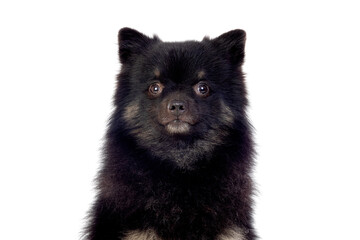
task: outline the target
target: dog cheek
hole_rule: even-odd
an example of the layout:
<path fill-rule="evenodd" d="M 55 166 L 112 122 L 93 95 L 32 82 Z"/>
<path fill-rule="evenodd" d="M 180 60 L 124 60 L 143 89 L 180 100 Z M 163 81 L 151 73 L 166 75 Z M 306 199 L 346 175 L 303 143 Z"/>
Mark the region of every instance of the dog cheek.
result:
<path fill-rule="evenodd" d="M 220 102 L 220 110 L 221 108 L 220 114 L 220 118 L 223 124 L 229 127 L 231 127 L 233 124 L 235 120 L 235 116 L 230 107 L 227 105 L 225 103 L 222 99 Z"/>
<path fill-rule="evenodd" d="M 129 103 L 124 109 L 123 115 L 122 116 L 125 121 L 126 122 L 131 124 L 132 122 L 133 124 L 133 120 L 136 119 L 139 114 L 140 109 L 139 105 L 140 104 L 136 101 Z"/>

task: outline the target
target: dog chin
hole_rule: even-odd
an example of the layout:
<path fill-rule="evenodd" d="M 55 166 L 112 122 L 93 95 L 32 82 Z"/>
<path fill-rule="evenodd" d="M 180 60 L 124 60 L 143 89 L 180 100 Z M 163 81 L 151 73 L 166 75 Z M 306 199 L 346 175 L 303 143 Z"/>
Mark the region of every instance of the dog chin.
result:
<path fill-rule="evenodd" d="M 191 126 L 189 123 L 179 120 L 175 120 L 170 122 L 165 125 L 165 129 L 168 133 L 172 135 L 183 134 L 188 134 L 190 131 Z"/>

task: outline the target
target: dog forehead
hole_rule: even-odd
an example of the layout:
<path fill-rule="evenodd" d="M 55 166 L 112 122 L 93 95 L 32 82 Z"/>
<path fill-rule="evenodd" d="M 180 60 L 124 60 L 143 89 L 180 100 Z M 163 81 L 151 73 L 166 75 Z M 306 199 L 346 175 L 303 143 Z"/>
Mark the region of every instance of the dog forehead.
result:
<path fill-rule="evenodd" d="M 155 79 L 165 83 L 170 82 L 177 84 L 181 83 L 188 84 L 194 84 L 201 80 L 214 81 L 219 78 L 218 76 L 228 72 L 222 63 L 222 59 L 218 55 L 215 50 L 205 44 L 207 43 L 192 41 L 187 42 L 177 42 L 173 43 L 165 42 L 159 43 L 149 47 L 148 51 L 143 56 L 139 62 L 141 65 L 138 67 L 139 71 L 137 71 L 139 79 L 147 79 L 148 82 L 152 82 Z"/>
<path fill-rule="evenodd" d="M 162 54 L 161 53 L 155 58 L 150 58 L 151 60 L 155 59 L 158 61 L 152 61 L 152 74 L 154 78 L 171 80 L 177 83 L 190 81 L 196 79 L 200 79 L 205 76 L 206 62 L 198 56 L 196 52 L 188 49 L 181 49 L 173 48 Z"/>
<path fill-rule="evenodd" d="M 210 51 L 205 51 L 205 47 L 202 42 L 190 41 L 185 42 L 162 42 L 155 45 L 149 48 L 147 53 L 148 59 L 154 62 L 158 65 L 183 65 L 185 62 L 188 66 L 197 65 L 197 63 L 204 64 L 205 61 L 209 52 Z"/>

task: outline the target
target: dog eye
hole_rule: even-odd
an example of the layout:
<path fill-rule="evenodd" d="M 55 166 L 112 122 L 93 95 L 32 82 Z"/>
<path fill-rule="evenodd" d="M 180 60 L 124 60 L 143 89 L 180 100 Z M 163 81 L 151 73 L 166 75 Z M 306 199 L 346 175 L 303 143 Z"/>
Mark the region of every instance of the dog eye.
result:
<path fill-rule="evenodd" d="M 148 89 L 148 91 L 151 95 L 155 95 L 154 96 L 159 94 L 161 93 L 163 89 L 163 85 L 160 83 L 154 83 L 150 85 Z"/>
<path fill-rule="evenodd" d="M 207 94 L 209 90 L 208 86 L 204 84 L 200 84 L 202 85 L 199 85 L 198 90 L 201 94 Z"/>
<path fill-rule="evenodd" d="M 198 96 L 205 97 L 209 96 L 210 92 L 210 88 L 209 87 L 206 83 L 202 82 L 200 82 L 194 86 L 194 90 Z"/>

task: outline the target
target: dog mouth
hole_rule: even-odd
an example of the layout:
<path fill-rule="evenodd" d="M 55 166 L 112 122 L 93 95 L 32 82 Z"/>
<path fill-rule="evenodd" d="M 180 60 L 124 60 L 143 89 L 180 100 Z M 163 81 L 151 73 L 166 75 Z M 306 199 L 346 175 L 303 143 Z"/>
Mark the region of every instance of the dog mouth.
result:
<path fill-rule="evenodd" d="M 179 119 L 176 119 L 169 122 L 165 125 L 165 129 L 168 133 L 173 134 L 185 134 L 189 133 L 191 126 L 188 122 L 183 121 Z"/>

